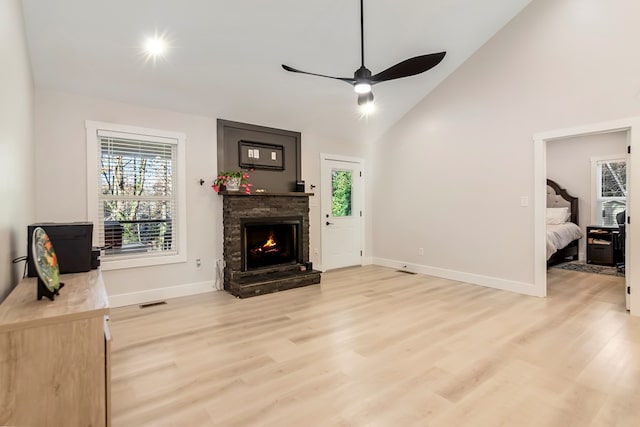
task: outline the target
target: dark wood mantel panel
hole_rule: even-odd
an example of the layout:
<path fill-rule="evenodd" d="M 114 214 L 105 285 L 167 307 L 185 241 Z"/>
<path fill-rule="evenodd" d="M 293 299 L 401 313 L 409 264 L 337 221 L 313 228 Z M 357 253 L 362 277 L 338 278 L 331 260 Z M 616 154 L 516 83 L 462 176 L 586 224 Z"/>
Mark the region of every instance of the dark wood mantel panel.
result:
<path fill-rule="evenodd" d="M 249 183 L 253 184 L 252 192 L 258 189 L 263 189 L 271 193 L 285 193 L 295 191 L 297 181 L 301 180 L 301 133 L 297 132 L 219 119 L 217 119 L 217 143 L 218 171 L 225 171 L 246 170 L 247 167 L 240 167 L 239 145 L 240 141 L 250 141 L 256 143 L 268 144 L 276 146 L 282 146 L 282 153 L 284 165 L 283 170 L 271 169 L 262 169 L 256 168 L 250 175 Z"/>

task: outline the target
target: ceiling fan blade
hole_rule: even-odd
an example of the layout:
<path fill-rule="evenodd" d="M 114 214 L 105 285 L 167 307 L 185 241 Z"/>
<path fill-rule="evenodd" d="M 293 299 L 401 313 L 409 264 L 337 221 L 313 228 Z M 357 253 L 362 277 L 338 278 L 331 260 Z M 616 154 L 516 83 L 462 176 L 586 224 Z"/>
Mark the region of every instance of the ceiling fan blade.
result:
<path fill-rule="evenodd" d="M 286 65 L 282 64 L 282 68 L 290 72 L 298 73 L 316 76 L 340 80 L 353 85 L 356 81 L 352 78 L 348 78 L 336 77 L 308 72 L 299 70 Z"/>
<path fill-rule="evenodd" d="M 436 66 L 442 61 L 446 54 L 446 52 L 440 52 L 431 54 L 423 55 L 411 58 L 394 65 L 387 69 L 375 75 L 371 76 L 370 80 L 372 84 L 395 79 L 416 75 L 426 71 Z"/>

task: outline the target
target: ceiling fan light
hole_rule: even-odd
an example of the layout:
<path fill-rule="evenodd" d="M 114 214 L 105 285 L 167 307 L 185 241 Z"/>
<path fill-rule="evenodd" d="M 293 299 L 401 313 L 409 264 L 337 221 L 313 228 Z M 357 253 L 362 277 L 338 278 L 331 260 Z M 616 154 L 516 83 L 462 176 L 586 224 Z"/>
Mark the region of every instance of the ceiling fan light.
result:
<path fill-rule="evenodd" d="M 373 92 L 369 92 L 364 94 L 360 94 L 358 97 L 358 101 L 357 101 L 359 106 L 365 106 L 369 104 L 373 104 L 374 100 Z"/>
<path fill-rule="evenodd" d="M 363 117 L 366 117 L 374 113 L 375 109 L 375 105 L 374 102 L 370 102 L 362 105 L 358 107 Z"/>
<path fill-rule="evenodd" d="M 354 86 L 354 91 L 359 94 L 366 94 L 371 92 L 372 87 L 370 83 L 366 82 L 357 82 Z"/>

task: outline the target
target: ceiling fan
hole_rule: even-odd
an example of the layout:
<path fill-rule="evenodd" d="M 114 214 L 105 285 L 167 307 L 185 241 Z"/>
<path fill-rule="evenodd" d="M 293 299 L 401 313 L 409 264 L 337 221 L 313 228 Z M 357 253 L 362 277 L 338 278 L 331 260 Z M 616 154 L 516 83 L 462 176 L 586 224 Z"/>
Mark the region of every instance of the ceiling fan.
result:
<path fill-rule="evenodd" d="M 281 66 L 287 71 L 340 80 L 352 85 L 356 93 L 358 93 L 358 105 L 364 106 L 368 104 L 372 104 L 374 98 L 371 90 L 373 85 L 386 81 L 407 77 L 419 74 L 433 68 L 441 62 L 445 56 L 447 52 L 442 52 L 423 55 L 410 58 L 394 65 L 374 75 L 364 64 L 364 30 L 363 7 L 363 0 L 360 0 L 361 52 L 361 66 L 354 73 L 353 78 L 343 77 L 336 77 L 303 71 L 294 68 L 284 64 Z"/>

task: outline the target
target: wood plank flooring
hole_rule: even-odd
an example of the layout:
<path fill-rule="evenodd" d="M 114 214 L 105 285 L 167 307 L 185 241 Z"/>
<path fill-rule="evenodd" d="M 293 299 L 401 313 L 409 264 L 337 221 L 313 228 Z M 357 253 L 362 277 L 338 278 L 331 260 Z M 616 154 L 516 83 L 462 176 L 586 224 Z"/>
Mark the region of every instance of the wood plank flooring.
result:
<path fill-rule="evenodd" d="M 168 304 L 144 309 L 135 306 L 111 310 L 113 426 L 552 426 L 637 426 L 640 422 L 640 319 L 629 316 L 624 308 L 624 278 L 554 269 L 549 270 L 549 298 L 540 299 L 422 275 L 410 275 L 376 265 L 324 273 L 322 284 L 243 300 L 221 292 L 169 300 Z"/>

